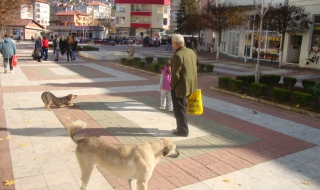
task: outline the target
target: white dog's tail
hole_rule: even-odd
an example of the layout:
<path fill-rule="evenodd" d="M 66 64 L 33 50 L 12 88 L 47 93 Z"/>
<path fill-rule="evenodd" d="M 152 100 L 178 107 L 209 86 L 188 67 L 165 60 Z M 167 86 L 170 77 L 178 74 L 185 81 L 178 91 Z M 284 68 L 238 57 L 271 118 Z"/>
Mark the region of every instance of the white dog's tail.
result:
<path fill-rule="evenodd" d="M 79 120 L 75 120 L 77 121 L 73 121 L 71 125 L 67 128 L 70 136 L 72 140 L 73 140 L 76 144 L 79 139 L 80 138 L 76 136 L 75 133 L 78 129 L 84 129 L 87 125 L 87 123 L 83 121 Z"/>

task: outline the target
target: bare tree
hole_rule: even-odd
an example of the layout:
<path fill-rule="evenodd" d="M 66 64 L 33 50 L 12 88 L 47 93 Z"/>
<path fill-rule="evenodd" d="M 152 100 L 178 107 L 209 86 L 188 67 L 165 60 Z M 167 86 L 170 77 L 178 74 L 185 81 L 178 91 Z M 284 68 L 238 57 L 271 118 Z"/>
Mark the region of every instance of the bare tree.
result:
<path fill-rule="evenodd" d="M 305 13 L 305 7 L 294 5 L 293 4 L 287 5 L 277 4 L 277 5 L 270 7 L 269 11 L 265 15 L 263 24 L 264 28 L 268 28 L 268 30 L 275 31 L 279 32 L 282 35 L 280 48 L 279 51 L 279 68 L 281 68 L 282 64 L 282 56 L 284 41 L 284 37 L 286 33 L 293 34 L 299 33 L 303 33 L 307 32 L 310 28 L 310 26 L 312 23 L 310 19 L 309 18 L 309 13 Z"/>
<path fill-rule="evenodd" d="M 19 20 L 19 15 L 21 8 L 28 6 L 33 1 L 23 0 L 0 0 L 0 30 L 2 35 L 4 27 L 10 24 Z"/>
<path fill-rule="evenodd" d="M 245 21 L 247 20 L 247 17 L 245 13 L 243 8 L 239 6 L 234 6 L 230 3 L 229 5 L 220 3 L 216 7 L 216 4 L 214 4 L 206 5 L 203 9 L 203 16 L 202 16 L 204 20 L 204 27 L 210 29 L 215 32 L 218 33 L 218 39 L 217 50 L 216 59 L 219 59 L 220 46 L 221 40 L 221 36 L 222 32 L 232 29 L 240 25 Z"/>

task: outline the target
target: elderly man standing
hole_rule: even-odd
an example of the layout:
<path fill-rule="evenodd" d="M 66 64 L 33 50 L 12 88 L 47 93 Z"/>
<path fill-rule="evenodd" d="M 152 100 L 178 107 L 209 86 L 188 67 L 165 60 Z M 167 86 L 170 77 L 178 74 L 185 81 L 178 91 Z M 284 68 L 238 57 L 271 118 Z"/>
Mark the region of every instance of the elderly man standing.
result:
<path fill-rule="evenodd" d="M 184 37 L 179 34 L 172 36 L 172 46 L 175 52 L 171 59 L 172 69 L 172 76 L 170 85 L 171 87 L 171 93 L 172 97 L 173 109 L 176 120 L 177 126 L 177 130 L 173 132 L 174 135 L 187 137 L 189 135 L 189 131 L 187 121 L 186 104 L 186 100 L 189 95 L 197 90 L 197 57 L 194 51 L 185 47 Z"/>

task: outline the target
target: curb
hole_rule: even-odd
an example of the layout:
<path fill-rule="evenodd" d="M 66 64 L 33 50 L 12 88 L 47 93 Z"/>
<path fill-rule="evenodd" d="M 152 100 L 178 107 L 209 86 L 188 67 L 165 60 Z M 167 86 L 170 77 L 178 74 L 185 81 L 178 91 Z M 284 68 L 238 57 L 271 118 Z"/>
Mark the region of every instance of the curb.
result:
<path fill-rule="evenodd" d="M 318 113 L 313 112 L 301 109 L 298 108 L 285 105 L 273 102 L 262 99 L 257 98 L 241 94 L 225 90 L 215 87 L 210 87 L 210 89 L 215 91 L 220 92 L 231 95 L 246 99 L 258 102 L 269 105 L 281 108 L 292 111 L 299 113 L 305 114 L 310 116 L 320 118 L 320 114 Z"/>
<path fill-rule="evenodd" d="M 116 65 L 131 69 L 144 72 L 145 73 L 156 75 L 161 76 L 161 73 L 157 73 L 141 69 L 136 68 L 134 67 L 128 66 L 118 63 L 116 63 Z M 211 73 L 197 73 L 198 76 L 205 75 L 218 75 L 220 74 L 213 72 L 209 72 Z"/>

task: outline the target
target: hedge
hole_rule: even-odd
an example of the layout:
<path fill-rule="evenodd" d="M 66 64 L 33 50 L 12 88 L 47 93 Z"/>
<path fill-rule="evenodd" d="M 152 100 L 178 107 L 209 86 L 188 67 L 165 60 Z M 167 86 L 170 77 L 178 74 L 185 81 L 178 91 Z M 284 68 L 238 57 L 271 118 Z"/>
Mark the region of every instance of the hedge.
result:
<path fill-rule="evenodd" d="M 145 62 L 143 61 L 138 61 L 137 64 L 138 67 L 141 68 L 145 67 Z"/>
<path fill-rule="evenodd" d="M 267 89 L 267 85 L 258 83 L 251 83 L 250 86 L 250 90 L 253 95 L 258 96 L 264 96 L 266 93 Z"/>
<path fill-rule="evenodd" d="M 285 86 L 294 87 L 297 81 L 297 79 L 293 77 L 284 77 L 283 80 L 283 82 Z"/>
<path fill-rule="evenodd" d="M 312 95 L 308 93 L 298 92 L 299 91 L 294 91 L 292 94 L 292 100 L 294 103 L 299 105 L 300 106 L 306 106 L 310 104 L 312 99 Z"/>
<path fill-rule="evenodd" d="M 157 58 L 158 64 L 163 65 L 165 64 L 166 60 L 170 59 L 169 58 L 163 57 L 159 57 Z"/>
<path fill-rule="evenodd" d="M 230 79 L 229 82 L 229 86 L 230 90 L 235 91 L 236 91 L 240 90 L 243 84 L 243 81 L 234 79 Z"/>
<path fill-rule="evenodd" d="M 237 80 L 242 80 L 244 83 L 244 85 L 249 85 L 255 82 L 255 75 L 241 75 L 241 76 L 239 75 L 237 76 L 236 77 Z"/>
<path fill-rule="evenodd" d="M 281 78 L 281 76 L 279 75 L 267 74 L 269 75 L 262 75 L 259 81 L 261 82 L 259 83 L 267 84 L 271 84 L 275 85 L 279 83 Z"/>
<path fill-rule="evenodd" d="M 138 61 L 141 61 L 141 58 L 137 57 L 133 57 L 132 60 L 134 64 L 137 64 Z"/>
<path fill-rule="evenodd" d="M 206 64 L 205 68 L 206 66 L 206 71 L 209 72 L 213 72 L 214 66 L 215 65 L 210 64 Z"/>
<path fill-rule="evenodd" d="M 145 60 L 147 64 L 151 64 L 153 62 L 154 58 L 152 57 L 145 57 Z"/>
<path fill-rule="evenodd" d="M 199 69 L 204 70 L 206 65 L 202 63 L 199 63 Z"/>
<path fill-rule="evenodd" d="M 309 79 L 306 79 L 302 80 L 302 86 L 303 86 L 305 90 L 309 91 L 311 87 L 314 87 L 315 85 L 315 81 L 307 80 Z"/>
<path fill-rule="evenodd" d="M 159 72 L 159 66 L 161 66 L 157 63 L 152 63 L 150 66 L 150 70 L 154 72 Z"/>
<path fill-rule="evenodd" d="M 290 90 L 276 87 L 274 87 L 273 90 L 273 96 L 275 99 L 276 100 L 281 102 L 282 101 L 287 101 L 289 100 L 291 91 Z"/>
<path fill-rule="evenodd" d="M 233 78 L 226 76 L 222 76 L 220 77 L 219 78 L 218 83 L 220 88 L 228 88 L 229 86 L 229 80 Z"/>
<path fill-rule="evenodd" d="M 120 63 L 122 64 L 126 64 L 126 62 L 127 58 L 120 58 Z"/>

